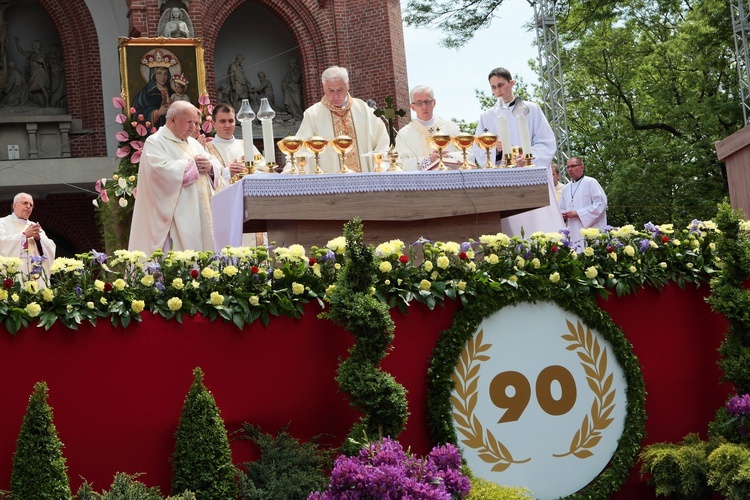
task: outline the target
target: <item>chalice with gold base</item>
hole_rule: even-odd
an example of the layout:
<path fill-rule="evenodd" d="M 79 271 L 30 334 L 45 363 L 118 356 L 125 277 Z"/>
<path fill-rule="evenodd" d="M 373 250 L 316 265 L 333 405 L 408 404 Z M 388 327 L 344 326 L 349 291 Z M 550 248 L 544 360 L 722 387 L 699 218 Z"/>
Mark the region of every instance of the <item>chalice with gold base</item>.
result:
<path fill-rule="evenodd" d="M 452 139 L 455 146 L 462 151 L 463 161 L 460 169 L 464 170 L 476 168 L 472 165 L 469 165 L 467 159 L 467 152 L 468 148 L 472 146 L 476 138 L 471 134 L 467 132 L 461 132 Z"/>
<path fill-rule="evenodd" d="M 320 136 L 314 136 L 305 141 L 305 146 L 308 151 L 314 154 L 315 160 L 315 170 L 312 172 L 315 174 L 321 174 L 325 172 L 321 169 L 319 163 L 319 156 L 328 146 L 328 141 Z"/>
<path fill-rule="evenodd" d="M 484 133 L 476 137 L 476 143 L 481 147 L 485 149 L 486 153 L 486 163 L 485 168 L 495 168 L 494 164 L 490 161 L 490 150 L 497 144 L 498 136 L 489 132 L 485 129 Z"/>
<path fill-rule="evenodd" d="M 354 145 L 353 140 L 350 136 L 346 135 L 339 135 L 332 140 L 331 143 L 334 149 L 339 153 L 341 162 L 340 167 L 340 173 L 354 173 L 355 171 L 347 167 L 345 161 L 345 155 L 352 149 Z"/>
<path fill-rule="evenodd" d="M 448 170 L 443 161 L 442 153 L 443 149 L 450 145 L 451 141 L 450 135 L 444 133 L 438 128 L 434 133 L 430 135 L 428 139 L 431 146 L 438 150 L 439 157 L 437 170 Z"/>
<path fill-rule="evenodd" d="M 377 172 L 381 172 L 383 171 L 382 164 L 384 160 L 384 153 L 382 152 L 373 152 L 372 154 L 374 165 L 375 163 L 374 171 Z"/>
<path fill-rule="evenodd" d="M 306 174 L 305 168 L 306 168 L 307 163 L 307 159 L 308 159 L 306 154 L 303 153 L 296 156 L 296 162 L 299 170 L 299 174 L 303 175 Z"/>
<path fill-rule="evenodd" d="M 279 148 L 282 152 L 290 157 L 291 165 L 291 174 L 299 174 L 295 161 L 295 155 L 301 148 L 303 144 L 302 140 L 295 136 L 287 136 L 279 141 L 278 144 Z"/>

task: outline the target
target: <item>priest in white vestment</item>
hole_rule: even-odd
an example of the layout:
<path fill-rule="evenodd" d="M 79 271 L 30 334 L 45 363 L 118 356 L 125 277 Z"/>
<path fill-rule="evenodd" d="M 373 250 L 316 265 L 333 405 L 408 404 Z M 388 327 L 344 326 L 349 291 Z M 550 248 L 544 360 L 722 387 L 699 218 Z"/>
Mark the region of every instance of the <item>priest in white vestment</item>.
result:
<path fill-rule="evenodd" d="M 299 139 L 306 140 L 313 136 L 319 136 L 329 141 L 340 135 L 347 135 L 354 139 L 354 146 L 345 156 L 346 167 L 357 172 L 374 172 L 372 157 L 366 155 L 375 151 L 386 152 L 389 146 L 389 137 L 384 122 L 373 114 L 373 110 L 363 101 L 349 95 L 349 81 L 348 70 L 334 65 L 325 70 L 322 75 L 324 96 L 320 101 L 305 110 L 302 122 L 296 134 Z M 340 156 L 330 144 L 320 156 L 320 167 L 327 173 L 337 173 L 341 171 Z"/>
<path fill-rule="evenodd" d="M 560 210 L 567 227 L 571 244 L 579 253 L 584 247 L 584 241 L 580 234 L 581 229 L 595 227 L 603 230 L 607 224 L 606 212 L 607 206 L 607 196 L 597 180 L 584 175 L 585 167 L 581 158 L 572 156 L 567 162 L 567 170 L 572 181 L 564 186 L 560 204 Z"/>
<path fill-rule="evenodd" d="M 228 186 L 231 177 L 244 171 L 245 165 L 244 161 L 254 162 L 254 158 L 245 158 L 244 141 L 235 138 L 236 122 L 235 112 L 232 106 L 226 103 L 219 103 L 214 108 L 212 115 L 214 125 L 216 129 L 216 135 L 211 141 L 206 143 L 206 148 L 221 164 L 221 175 Z M 252 145 L 252 153 L 263 159 L 255 167 L 264 167 L 266 163 L 256 146 Z"/>
<path fill-rule="evenodd" d="M 18 193 L 14 198 L 12 206 L 13 213 L 0 219 L 0 256 L 19 258 L 23 261 L 20 269 L 21 279 L 25 279 L 34 272 L 41 272 L 37 280 L 40 286 L 48 283 L 49 277 L 50 264 L 55 258 L 56 245 L 44 232 L 40 224 L 29 220 L 34 206 L 33 197 L 26 193 Z"/>
<path fill-rule="evenodd" d="M 502 219 L 501 226 L 504 233 L 511 236 L 523 234 L 526 238 L 535 232 L 557 232 L 565 226 L 557 206 L 550 166 L 557 148 L 554 134 L 540 107 L 535 103 L 523 101 L 530 113 L 526 116 L 528 126 L 534 165 L 546 167 L 548 178 L 548 202 L 546 206 Z M 495 148 L 490 149 L 490 163 L 500 164 L 503 156 L 503 148 L 509 151 L 512 146 L 521 146 L 518 121 L 512 113 L 513 108 L 521 100 L 513 94 L 514 81 L 509 70 L 501 67 L 492 70 L 488 77 L 492 92 L 496 98 L 501 99 L 511 111 L 508 118 L 511 145 L 501 145 L 498 119 L 499 107 L 485 111 L 480 117 L 475 135 L 481 135 L 485 130 L 498 135 L 498 142 Z M 486 164 L 487 155 L 485 150 L 475 145 L 474 150 L 475 159 L 478 165 L 482 166 Z M 526 160 L 521 156 L 516 156 L 517 167 L 526 166 Z"/>
<path fill-rule="evenodd" d="M 460 133 L 458 125 L 449 120 L 444 119 L 434 114 L 436 104 L 433 89 L 427 86 L 420 85 L 413 88 L 410 93 L 410 107 L 417 115 L 409 123 L 398 131 L 396 139 L 396 149 L 399 154 L 399 158 L 403 165 L 404 170 L 422 170 L 433 164 L 438 158 L 438 151 L 429 142 L 429 137 L 438 131 L 454 137 Z M 454 163 L 462 162 L 462 155 L 453 144 L 443 150 L 444 161 L 448 160 Z M 467 160 L 471 165 L 473 161 L 473 155 L 469 149 Z"/>
<path fill-rule="evenodd" d="M 156 249 L 171 250 L 214 250 L 210 197 L 219 184 L 221 165 L 217 160 L 209 155 L 201 144 L 190 136 L 199 125 L 197 110 L 192 104 L 184 101 L 178 101 L 170 105 L 167 115 L 167 123 L 146 139 L 139 165 L 137 193 L 135 202 L 128 249 L 142 251 L 149 255 Z"/>

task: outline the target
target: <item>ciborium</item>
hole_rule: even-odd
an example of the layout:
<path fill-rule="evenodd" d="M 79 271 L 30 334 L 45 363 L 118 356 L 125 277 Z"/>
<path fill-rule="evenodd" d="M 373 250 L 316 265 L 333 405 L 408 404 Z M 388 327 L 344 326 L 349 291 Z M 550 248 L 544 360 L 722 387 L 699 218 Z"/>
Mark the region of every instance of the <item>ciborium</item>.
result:
<path fill-rule="evenodd" d="M 355 171 L 347 167 L 345 161 L 345 155 L 353 148 L 354 144 L 354 140 L 350 136 L 346 135 L 339 135 L 332 140 L 331 143 L 334 149 L 339 153 L 340 157 L 340 173 L 354 173 Z"/>
<path fill-rule="evenodd" d="M 397 150 L 396 150 L 395 146 L 391 146 L 388 152 L 388 158 L 390 165 L 387 171 L 390 172 L 403 172 L 403 167 L 399 159 L 399 155 Z"/>
<path fill-rule="evenodd" d="M 305 146 L 308 151 L 314 154 L 315 160 L 315 170 L 312 172 L 315 174 L 320 174 L 324 173 L 319 164 L 319 156 L 328 146 L 328 141 L 323 138 L 319 136 L 314 136 L 305 141 Z"/>
<path fill-rule="evenodd" d="M 472 146 L 476 138 L 471 134 L 467 132 L 461 132 L 452 139 L 455 146 L 462 151 L 463 161 L 460 169 L 465 170 L 474 168 L 474 166 L 469 164 L 467 160 L 467 152 L 468 148 Z"/>
<path fill-rule="evenodd" d="M 439 127 L 434 133 L 430 135 L 428 139 L 431 146 L 438 150 L 439 157 L 437 170 L 448 170 L 443 161 L 443 157 L 442 155 L 443 149 L 450 145 L 451 141 L 451 136 L 440 131 Z"/>
<path fill-rule="evenodd" d="M 301 148 L 303 144 L 302 140 L 295 136 L 288 136 L 277 142 L 279 149 L 290 158 L 291 166 L 290 174 L 299 174 L 295 161 L 295 155 Z"/>
<path fill-rule="evenodd" d="M 489 132 L 485 128 L 485 132 L 475 138 L 476 142 L 481 148 L 485 149 L 486 153 L 486 163 L 485 168 L 494 168 L 494 164 L 490 159 L 490 150 L 495 147 L 498 139 L 498 136 Z"/>

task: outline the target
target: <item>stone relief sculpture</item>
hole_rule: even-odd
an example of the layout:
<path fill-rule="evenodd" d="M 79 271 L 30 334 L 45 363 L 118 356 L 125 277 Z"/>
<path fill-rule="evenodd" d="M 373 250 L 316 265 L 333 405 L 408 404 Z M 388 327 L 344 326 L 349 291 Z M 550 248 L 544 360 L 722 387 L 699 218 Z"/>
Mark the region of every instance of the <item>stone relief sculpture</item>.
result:
<path fill-rule="evenodd" d="M 9 59 L 7 78 L 5 84 L 1 90 L 0 106 L 22 107 L 28 102 L 29 96 L 29 89 L 23 74 L 17 69 L 15 61 Z"/>
<path fill-rule="evenodd" d="M 67 101 L 66 95 L 65 74 L 64 63 L 59 45 L 55 43 L 47 55 L 48 66 L 50 73 L 50 100 L 49 105 L 52 107 L 66 107 Z"/>
<path fill-rule="evenodd" d="M 301 72 L 298 66 L 296 58 L 289 58 L 289 69 L 282 79 L 281 87 L 284 94 L 284 105 L 286 112 L 292 115 L 295 120 L 301 120 L 304 112 L 302 100 L 302 88 L 301 83 L 302 79 Z"/>
<path fill-rule="evenodd" d="M 194 38 L 194 31 L 192 23 L 186 10 L 176 7 L 164 11 L 160 19 L 157 30 L 157 35 L 162 37 L 173 38 Z"/>
<path fill-rule="evenodd" d="M 242 103 L 242 99 L 249 99 L 250 97 L 249 93 L 250 87 L 247 81 L 242 64 L 245 58 L 243 54 L 237 54 L 235 61 L 228 66 L 227 82 L 229 89 L 230 103 L 234 106 L 235 110 L 239 109 Z"/>
<path fill-rule="evenodd" d="M 48 107 L 50 103 L 50 90 L 49 69 L 47 61 L 42 49 L 42 44 L 39 40 L 35 40 L 32 44 L 31 49 L 27 51 L 23 49 L 20 43 L 19 37 L 15 36 L 15 41 L 19 53 L 26 57 L 26 76 L 29 94 L 29 102 L 37 106 Z"/>

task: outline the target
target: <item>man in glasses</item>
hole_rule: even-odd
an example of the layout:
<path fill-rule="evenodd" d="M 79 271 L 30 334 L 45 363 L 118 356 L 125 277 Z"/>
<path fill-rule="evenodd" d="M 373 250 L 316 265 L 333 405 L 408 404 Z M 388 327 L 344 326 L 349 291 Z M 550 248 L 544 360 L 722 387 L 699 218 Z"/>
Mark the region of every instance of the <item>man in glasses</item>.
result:
<path fill-rule="evenodd" d="M 570 233 L 569 235 L 572 246 L 579 252 L 583 250 L 583 240 L 580 234 L 580 229 L 594 227 L 602 229 L 607 225 L 606 211 L 607 205 L 607 196 L 597 180 L 584 175 L 585 167 L 581 158 L 572 156 L 567 162 L 567 170 L 571 181 L 564 186 L 559 206 L 563 218 Z"/>
<path fill-rule="evenodd" d="M 427 168 L 434 164 L 438 159 L 438 151 L 429 144 L 429 137 L 438 130 L 453 137 L 460 133 L 458 126 L 449 120 L 444 119 L 434 114 L 436 102 L 432 88 L 420 84 L 410 91 L 410 107 L 416 114 L 409 124 L 400 129 L 396 138 L 396 148 L 405 170 L 419 170 Z M 443 151 L 444 161 L 457 164 L 461 161 L 457 155 L 450 155 L 447 151 L 458 151 L 452 144 Z"/>

